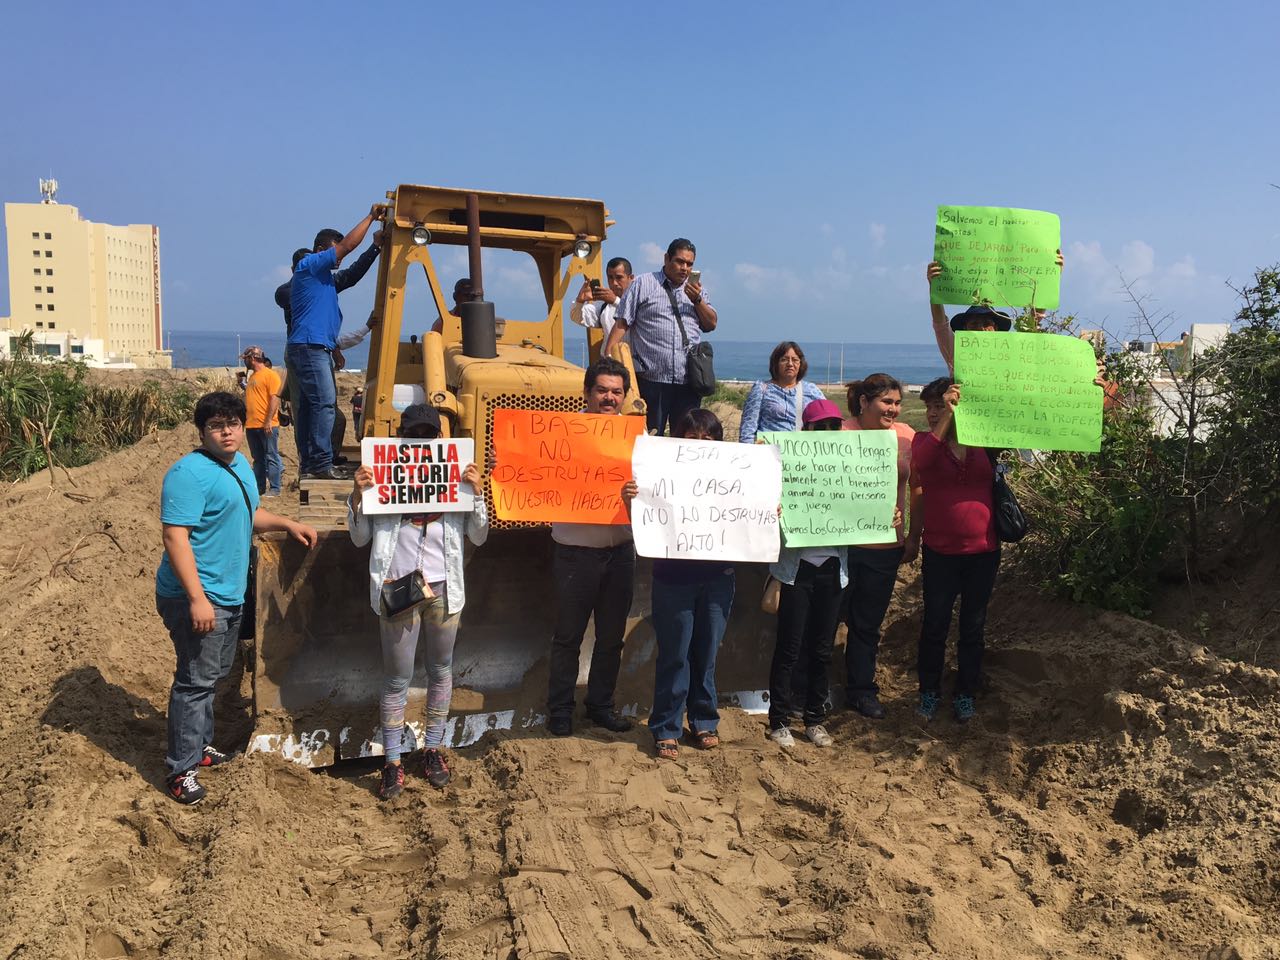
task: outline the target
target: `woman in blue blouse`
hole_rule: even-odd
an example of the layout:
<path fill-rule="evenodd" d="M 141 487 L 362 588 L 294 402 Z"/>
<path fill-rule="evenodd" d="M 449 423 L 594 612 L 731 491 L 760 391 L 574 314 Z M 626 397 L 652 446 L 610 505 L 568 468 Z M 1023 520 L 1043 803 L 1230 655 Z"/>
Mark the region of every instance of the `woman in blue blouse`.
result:
<path fill-rule="evenodd" d="M 738 441 L 745 443 L 755 443 L 758 433 L 774 431 L 796 431 L 802 428 L 802 412 L 807 403 L 825 398 L 816 385 L 803 379 L 808 368 L 802 349 L 794 341 L 784 341 L 776 346 L 771 354 L 769 363 L 770 381 L 757 381 L 752 387 L 744 405 Z"/>

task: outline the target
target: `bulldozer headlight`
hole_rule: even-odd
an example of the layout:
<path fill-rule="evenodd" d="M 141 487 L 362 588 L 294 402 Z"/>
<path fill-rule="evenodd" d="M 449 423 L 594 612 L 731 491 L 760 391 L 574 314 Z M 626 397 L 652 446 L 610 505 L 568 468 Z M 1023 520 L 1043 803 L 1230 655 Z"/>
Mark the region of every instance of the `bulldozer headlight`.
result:
<path fill-rule="evenodd" d="M 429 243 L 431 238 L 429 230 L 422 225 L 418 225 L 413 228 L 411 235 L 414 244 L 419 245 L 425 245 Z"/>
<path fill-rule="evenodd" d="M 590 256 L 592 250 L 592 246 L 587 240 L 578 240 L 574 245 L 574 256 L 580 259 L 585 259 Z"/>

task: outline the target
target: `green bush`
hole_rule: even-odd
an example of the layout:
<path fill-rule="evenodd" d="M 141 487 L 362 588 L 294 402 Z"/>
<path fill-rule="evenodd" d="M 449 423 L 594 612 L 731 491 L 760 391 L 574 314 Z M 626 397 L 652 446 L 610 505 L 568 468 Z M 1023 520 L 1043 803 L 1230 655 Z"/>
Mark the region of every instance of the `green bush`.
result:
<path fill-rule="evenodd" d="M 19 339 L 11 356 L 0 363 L 0 479 L 10 481 L 24 478 L 52 465 L 71 466 L 86 464 L 111 451 L 133 443 L 156 430 L 172 428 L 189 419 L 197 397 L 195 387 L 185 383 L 149 383 L 139 386 L 114 387 L 88 381 L 86 365 L 77 361 L 47 361 L 33 356 L 29 336 Z"/>

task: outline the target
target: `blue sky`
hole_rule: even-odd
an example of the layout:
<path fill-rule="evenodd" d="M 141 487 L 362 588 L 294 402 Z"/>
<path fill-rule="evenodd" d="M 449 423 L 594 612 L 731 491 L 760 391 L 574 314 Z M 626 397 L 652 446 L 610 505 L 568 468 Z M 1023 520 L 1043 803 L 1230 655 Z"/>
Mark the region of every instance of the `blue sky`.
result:
<path fill-rule="evenodd" d="M 930 340 L 923 268 L 932 251 L 934 209 L 939 202 L 1032 207 L 1061 214 L 1066 261 L 1062 307 L 1123 334 L 1134 311 L 1120 291 L 1119 269 L 1171 328 L 1229 318 L 1237 286 L 1280 255 L 1280 145 L 1273 63 L 1280 8 L 1271 3 L 872 4 L 844 3 L 636 5 L 234 4 L 26 4 L 7 9 L 0 199 L 34 202 L 39 176 L 56 175 L 62 200 L 96 221 L 159 223 L 167 328 L 193 330 L 265 330 L 281 323 L 270 296 L 290 253 L 323 225 L 347 229 L 389 188 L 402 182 L 602 198 L 618 220 L 605 250 L 652 269 L 656 251 L 677 234 L 692 237 L 726 338 L 909 343 Z M 533 316 L 532 269 L 509 255 L 487 263 L 486 288 L 505 316 Z M 372 282 L 343 295 L 349 317 L 368 309 Z"/>

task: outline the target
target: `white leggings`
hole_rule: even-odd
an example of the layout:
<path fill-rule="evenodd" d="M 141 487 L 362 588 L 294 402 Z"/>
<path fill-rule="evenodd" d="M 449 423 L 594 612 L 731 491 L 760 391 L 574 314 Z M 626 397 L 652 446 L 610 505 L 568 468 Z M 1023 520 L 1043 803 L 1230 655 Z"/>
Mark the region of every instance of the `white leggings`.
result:
<path fill-rule="evenodd" d="M 384 674 L 380 702 L 380 717 L 385 758 L 389 761 L 397 761 L 401 754 L 408 688 L 411 682 L 420 630 L 425 634 L 427 690 L 425 746 L 438 747 L 443 741 L 452 693 L 452 662 L 460 615 L 447 616 L 443 583 L 432 585 L 432 590 L 441 598 L 433 604 L 393 618 L 382 616 L 380 620 Z"/>

